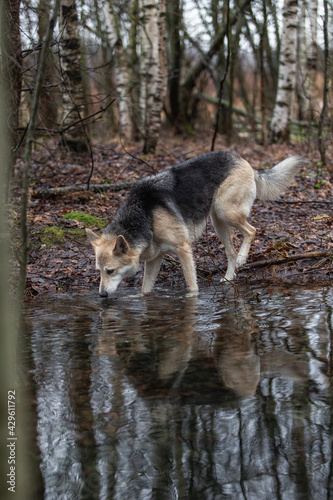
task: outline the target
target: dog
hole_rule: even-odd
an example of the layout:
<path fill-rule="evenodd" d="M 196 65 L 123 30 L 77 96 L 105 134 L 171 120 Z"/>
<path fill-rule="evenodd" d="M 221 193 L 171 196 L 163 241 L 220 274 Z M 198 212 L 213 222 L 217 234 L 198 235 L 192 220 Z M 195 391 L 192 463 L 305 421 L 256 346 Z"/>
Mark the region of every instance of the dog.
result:
<path fill-rule="evenodd" d="M 87 236 L 94 249 L 96 258 L 96 268 L 100 273 L 100 283 L 99 292 L 102 297 L 108 297 L 114 293 L 123 278 L 135 275 L 139 269 L 140 260 L 144 262 L 144 274 L 141 293 L 146 294 L 152 291 L 165 252 L 174 252 L 180 261 L 189 293 L 195 295 L 198 291 L 195 265 L 191 248 L 191 243 L 200 237 L 210 216 L 217 235 L 224 245 L 228 263 L 225 280 L 230 281 L 234 279 L 236 270 L 246 262 L 251 244 L 256 235 L 256 229 L 247 222 L 254 199 L 265 200 L 273 200 L 279 197 L 292 182 L 303 161 L 301 157 L 290 157 L 268 170 L 254 170 L 245 159 L 230 151 L 217 151 L 201 155 L 141 180 L 136 183 L 127 198 L 101 236 L 86 228 Z M 243 241 L 237 256 L 233 242 L 234 229 L 241 231 Z"/>

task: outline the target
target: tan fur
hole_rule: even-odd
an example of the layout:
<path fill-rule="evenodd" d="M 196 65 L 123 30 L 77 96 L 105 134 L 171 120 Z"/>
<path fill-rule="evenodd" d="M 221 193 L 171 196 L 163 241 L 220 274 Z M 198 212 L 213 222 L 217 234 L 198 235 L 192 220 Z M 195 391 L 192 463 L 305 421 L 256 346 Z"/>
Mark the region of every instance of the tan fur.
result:
<path fill-rule="evenodd" d="M 182 222 L 178 220 L 163 208 L 157 208 L 153 214 L 153 232 L 155 241 L 161 244 L 168 244 L 173 246 L 178 245 L 182 245 L 184 242 L 189 240 L 189 236 L 187 228 Z"/>
<path fill-rule="evenodd" d="M 211 218 L 218 237 L 224 245 L 228 260 L 228 268 L 225 276 L 226 280 L 233 280 L 236 269 L 245 263 L 252 242 L 255 237 L 256 231 L 247 221 L 250 211 L 256 195 L 256 186 L 254 178 L 254 172 L 250 165 L 244 160 L 240 160 L 238 168 L 227 178 L 217 191 L 211 211 Z M 240 231 L 244 239 L 238 255 L 236 253 L 232 239 L 233 238 L 234 228 Z"/>
<path fill-rule="evenodd" d="M 159 208 L 154 211 L 153 218 L 153 228 L 155 253 L 154 258 L 146 260 L 145 269 L 142 291 L 144 293 L 150 292 L 152 289 L 163 258 L 165 251 L 174 251 L 180 260 L 187 286 L 190 292 L 194 292 L 198 290 L 196 278 L 195 265 L 190 244 L 191 240 L 187 226 L 173 216 L 163 208 Z M 147 250 L 143 255 L 148 254 Z"/>

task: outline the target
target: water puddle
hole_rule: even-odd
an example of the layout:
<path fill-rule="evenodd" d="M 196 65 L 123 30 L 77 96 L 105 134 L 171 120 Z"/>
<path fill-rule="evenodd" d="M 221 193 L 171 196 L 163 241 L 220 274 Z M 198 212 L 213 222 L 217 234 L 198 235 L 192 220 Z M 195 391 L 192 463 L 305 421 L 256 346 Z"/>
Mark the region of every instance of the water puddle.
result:
<path fill-rule="evenodd" d="M 62 295 L 25 307 L 26 329 L 36 402 L 36 432 L 46 499 L 115 499 L 119 500 L 226 499 L 333 499 L 332 409 L 333 335 L 333 290 L 320 288 L 306 289 L 279 288 L 236 291 L 227 287 L 222 293 L 204 289 L 198 298 L 189 298 L 161 291 L 148 297 L 125 297 L 104 301 L 95 295 Z"/>

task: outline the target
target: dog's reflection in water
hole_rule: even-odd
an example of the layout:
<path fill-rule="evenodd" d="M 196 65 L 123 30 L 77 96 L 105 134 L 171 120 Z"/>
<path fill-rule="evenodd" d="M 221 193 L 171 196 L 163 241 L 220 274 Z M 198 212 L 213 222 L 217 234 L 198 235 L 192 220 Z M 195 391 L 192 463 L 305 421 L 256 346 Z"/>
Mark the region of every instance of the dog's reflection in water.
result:
<path fill-rule="evenodd" d="M 208 319 L 197 314 L 197 297 L 191 297 L 167 304 L 150 297 L 140 301 L 135 305 L 119 301 L 102 313 L 103 326 L 99 339 L 98 350 L 99 354 L 111 357 L 129 377 L 142 396 L 179 398 L 197 403 L 227 401 L 251 396 L 255 393 L 260 377 L 260 367 L 259 358 L 254 352 L 251 343 L 251 335 L 255 330 L 255 322 L 245 305 L 238 301 L 236 308 L 223 310 L 207 325 L 208 329 L 203 328 L 202 321 Z"/>

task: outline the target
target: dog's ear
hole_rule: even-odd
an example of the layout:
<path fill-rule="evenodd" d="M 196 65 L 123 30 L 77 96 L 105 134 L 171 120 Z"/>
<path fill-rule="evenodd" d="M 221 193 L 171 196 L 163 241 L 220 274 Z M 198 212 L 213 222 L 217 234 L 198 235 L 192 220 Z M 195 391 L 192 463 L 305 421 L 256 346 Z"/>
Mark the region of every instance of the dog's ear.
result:
<path fill-rule="evenodd" d="M 86 227 L 86 231 L 87 237 L 89 242 L 94 246 L 96 245 L 96 241 L 101 238 L 91 230 L 87 228 Z"/>
<path fill-rule="evenodd" d="M 113 253 L 117 256 L 121 256 L 128 253 L 129 251 L 129 246 L 125 238 L 121 235 L 117 238 Z"/>

